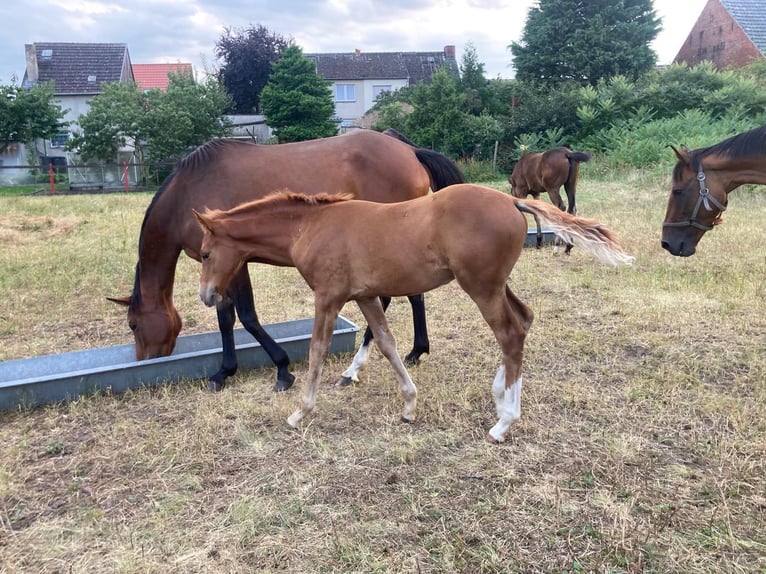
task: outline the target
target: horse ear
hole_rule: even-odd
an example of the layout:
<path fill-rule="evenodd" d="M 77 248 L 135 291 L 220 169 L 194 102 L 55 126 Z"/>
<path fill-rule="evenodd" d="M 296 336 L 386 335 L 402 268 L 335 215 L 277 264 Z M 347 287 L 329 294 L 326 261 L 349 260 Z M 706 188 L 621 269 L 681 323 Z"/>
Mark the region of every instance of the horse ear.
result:
<path fill-rule="evenodd" d="M 123 306 L 129 306 L 131 302 L 131 298 L 129 297 L 122 297 L 118 298 L 106 297 L 107 300 Z"/>
<path fill-rule="evenodd" d="M 194 209 L 193 208 L 193 212 L 201 227 L 203 231 L 207 231 L 212 233 L 212 229 L 209 222 L 208 218 L 204 215 Z"/>
<path fill-rule="evenodd" d="M 688 165 L 690 164 L 690 160 L 689 156 L 690 152 L 686 146 L 682 144 L 680 151 L 672 145 L 669 146 L 673 151 L 679 161 L 684 163 Z"/>

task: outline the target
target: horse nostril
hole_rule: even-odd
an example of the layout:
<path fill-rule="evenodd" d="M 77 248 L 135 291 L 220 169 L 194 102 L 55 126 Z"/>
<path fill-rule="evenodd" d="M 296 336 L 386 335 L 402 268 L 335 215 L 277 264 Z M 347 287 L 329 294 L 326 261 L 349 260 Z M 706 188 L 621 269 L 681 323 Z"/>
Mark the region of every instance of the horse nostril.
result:
<path fill-rule="evenodd" d="M 669 243 L 665 240 L 662 240 L 661 243 L 662 248 L 669 251 L 670 249 Z"/>

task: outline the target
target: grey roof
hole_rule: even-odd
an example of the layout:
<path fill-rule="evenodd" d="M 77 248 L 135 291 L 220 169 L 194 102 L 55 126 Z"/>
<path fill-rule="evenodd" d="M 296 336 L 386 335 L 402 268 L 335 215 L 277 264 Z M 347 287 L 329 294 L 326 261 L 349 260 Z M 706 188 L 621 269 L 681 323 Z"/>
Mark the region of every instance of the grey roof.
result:
<path fill-rule="evenodd" d="M 763 0 L 720 0 L 722 4 L 743 30 L 748 37 L 762 54 L 766 56 L 766 2 Z"/>
<path fill-rule="evenodd" d="M 458 75 L 458 68 L 456 60 L 445 56 L 444 51 L 436 52 L 382 52 L 322 53 L 304 54 L 308 58 L 315 61 L 318 74 L 328 80 L 364 80 L 407 79 L 411 85 L 419 82 L 430 83 L 433 75 L 445 64 L 453 74 Z"/>
<path fill-rule="evenodd" d="M 55 81 L 55 95 L 90 94 L 97 94 L 102 91 L 101 84 L 122 81 L 124 72 L 130 69 L 129 53 L 126 44 L 118 43 L 52 43 L 41 42 L 33 44 L 37 63 L 37 83 L 43 83 L 49 81 Z M 30 69 L 26 70 L 24 78 L 24 85 L 34 81 L 30 76 Z"/>

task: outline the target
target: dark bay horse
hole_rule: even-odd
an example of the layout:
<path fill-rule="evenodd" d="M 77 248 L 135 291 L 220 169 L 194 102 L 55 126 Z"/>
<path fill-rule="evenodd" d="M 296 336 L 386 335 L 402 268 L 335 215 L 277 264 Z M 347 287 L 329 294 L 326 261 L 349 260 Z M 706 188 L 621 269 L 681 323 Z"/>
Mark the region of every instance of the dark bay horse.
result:
<path fill-rule="evenodd" d="M 591 157 L 590 152 L 577 152 L 565 147 L 558 147 L 539 153 L 524 153 L 514 167 L 509 179 L 513 196 L 521 198 L 525 198 L 529 195 L 538 200 L 540 195 L 547 192 L 552 203 L 562 210 L 572 214 L 576 214 L 576 188 L 579 175 L 579 163 L 589 161 Z M 568 204 L 564 205 L 560 192 L 562 185 L 566 192 Z"/>
<path fill-rule="evenodd" d="M 579 175 L 579 163 L 589 161 L 591 157 L 590 152 L 577 152 L 565 147 L 556 147 L 544 152 L 530 153 L 523 154 L 515 166 L 509 178 L 512 194 L 516 197 L 525 198 L 531 194 L 534 199 L 539 199 L 540 195 L 547 192 L 551 202 L 562 210 L 572 214 L 576 214 L 576 188 Z M 564 204 L 559 191 L 563 185 L 567 196 L 567 207 Z M 541 242 L 540 222 L 536 220 L 538 231 L 538 248 Z M 571 250 L 572 245 L 567 243 L 566 250 L 567 255 Z M 556 251 L 559 249 L 556 242 Z"/>
<path fill-rule="evenodd" d="M 375 202 L 397 202 L 425 195 L 449 184 L 463 182 L 463 176 L 456 164 L 441 154 L 420 148 L 392 129 L 384 134 L 372 131 L 360 131 L 325 139 L 278 145 L 261 145 L 226 139 L 212 140 L 183 159 L 151 201 L 141 227 L 133 290 L 129 297 L 110 299 L 127 307 L 128 323 L 134 335 L 137 361 L 168 355 L 172 352 L 181 327 L 181 319 L 172 300 L 175 270 L 181 251 L 199 261 L 202 233 L 191 209 L 226 209 L 286 187 L 305 193 L 340 192 Z M 219 391 L 237 368 L 234 338 L 235 311 L 245 328 L 258 340 L 277 368 L 276 390 L 287 390 L 295 380 L 289 369 L 289 357 L 261 326 L 255 310 L 251 282 L 247 269 L 243 266 L 233 278 L 217 309 L 223 352 L 221 369 L 210 378 L 208 388 Z M 423 297 L 409 292 L 415 326 L 415 340 L 407 361 L 414 363 L 429 350 Z M 368 328 L 361 348 L 346 374 L 348 379 L 355 379 L 369 352 L 371 332 Z"/>
<path fill-rule="evenodd" d="M 709 147 L 691 150 L 684 146 L 679 150 L 671 146 L 678 160 L 673 170 L 670 196 L 668 201 L 661 242 L 662 247 L 675 256 L 688 257 L 695 253 L 697 244 L 705 232 L 712 230 L 714 226 L 721 222 L 721 215 L 727 208 L 729 192 L 744 184 L 766 184 L 766 126 L 762 126 L 729 138 Z"/>
<path fill-rule="evenodd" d="M 287 420 L 294 428 L 314 408 L 324 360 L 328 351 L 336 318 L 346 301 L 356 301 L 373 331 L 375 342 L 394 369 L 405 403 L 402 419 L 407 422 L 415 419 L 416 389 L 396 349 L 378 296 L 399 296 L 425 292 L 455 280 L 475 302 L 502 349 L 502 361 L 492 384 L 499 420 L 487 434 L 487 441 L 503 442 L 512 422 L 520 416 L 521 368 L 524 341 L 533 319 L 533 312 L 507 287 L 507 279 L 523 249 L 527 231 L 526 213 L 535 214 L 558 233 L 612 264 L 629 264 L 634 259 L 624 252 L 612 232 L 595 222 L 579 218 L 541 201 L 516 199 L 500 191 L 476 185 L 464 184 L 447 187 L 435 194 L 400 203 L 384 204 L 355 200 L 349 194 L 315 195 L 297 194 L 286 190 L 226 211 L 195 212 L 202 229 L 200 297 L 209 307 L 219 303 L 228 286 L 246 262 L 255 260 L 269 264 L 296 267 L 315 294 L 315 318 L 309 353 L 309 373 L 300 407 Z"/>

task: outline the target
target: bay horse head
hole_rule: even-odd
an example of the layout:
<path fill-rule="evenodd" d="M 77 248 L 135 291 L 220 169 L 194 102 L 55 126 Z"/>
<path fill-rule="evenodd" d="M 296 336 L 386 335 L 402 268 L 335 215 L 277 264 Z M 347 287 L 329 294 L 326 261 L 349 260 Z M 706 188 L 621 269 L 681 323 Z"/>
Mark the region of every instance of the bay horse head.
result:
<path fill-rule="evenodd" d="M 673 171 L 670 196 L 667 207 L 661 242 L 662 247 L 675 256 L 688 257 L 695 253 L 697 244 L 703 235 L 721 222 L 721 216 L 727 205 L 727 190 L 717 170 L 703 170 L 701 153 L 693 151 L 682 145 L 680 150 L 670 145 L 678 160 Z"/>
<path fill-rule="evenodd" d="M 163 298 L 163 305 L 159 308 L 147 311 L 142 308 L 141 289 L 139 275 L 137 270 L 134 292 L 130 296 L 117 298 L 107 297 L 108 301 L 127 307 L 127 319 L 129 327 L 134 336 L 136 360 L 146 360 L 171 355 L 182 326 L 181 317 L 172 302 L 172 298 Z"/>

